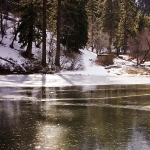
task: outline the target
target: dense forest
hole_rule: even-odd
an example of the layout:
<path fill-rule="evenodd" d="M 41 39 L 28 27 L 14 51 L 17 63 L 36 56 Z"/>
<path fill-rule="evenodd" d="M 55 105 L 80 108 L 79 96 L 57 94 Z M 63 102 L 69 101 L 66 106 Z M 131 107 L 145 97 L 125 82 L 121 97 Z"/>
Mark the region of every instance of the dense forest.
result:
<path fill-rule="evenodd" d="M 136 58 L 138 65 L 150 59 L 150 1 L 148 0 L 1 0 L 0 5 L 0 36 L 1 34 L 0 44 L 3 44 L 3 39 L 7 29 L 7 25 L 4 19 L 13 21 L 14 38 L 10 44 L 10 46 L 13 50 L 14 46 L 14 42 L 18 42 L 22 48 L 24 47 L 27 49 L 22 54 L 25 58 L 30 59 L 33 57 L 32 49 L 33 43 L 42 50 L 41 60 L 39 60 L 42 67 L 46 67 L 48 62 L 54 65 L 58 70 L 61 69 L 61 56 L 66 55 L 75 59 L 78 54 L 80 49 L 86 48 L 98 54 L 103 53 L 112 53 L 118 56 L 121 54 L 129 54 L 132 58 Z M 47 50 L 47 38 L 51 39 L 48 43 L 50 48 Z M 13 13 L 14 18 L 8 16 Z"/>

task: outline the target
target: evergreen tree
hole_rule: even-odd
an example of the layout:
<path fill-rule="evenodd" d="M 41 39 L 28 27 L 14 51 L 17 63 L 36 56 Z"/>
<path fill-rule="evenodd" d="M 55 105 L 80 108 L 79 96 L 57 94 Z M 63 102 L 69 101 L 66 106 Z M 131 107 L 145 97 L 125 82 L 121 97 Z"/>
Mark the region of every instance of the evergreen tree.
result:
<path fill-rule="evenodd" d="M 0 43 L 2 42 L 4 36 L 4 32 L 3 19 L 3 9 L 4 1 L 1 1 L 0 4 L 0 28 L 1 38 L 2 36 Z"/>
<path fill-rule="evenodd" d="M 5 25 L 3 20 L 5 19 L 4 18 L 4 13 L 6 18 L 6 14 L 8 18 L 8 4 L 6 0 L 1 0 L 0 3 L 0 27 L 1 41 L 0 42 L 1 44 L 6 31 L 5 30 L 6 23 Z"/>
<path fill-rule="evenodd" d="M 104 0 L 103 4 L 103 8 L 101 20 L 101 27 L 103 32 L 108 33 L 109 37 L 109 44 L 108 49 L 111 53 L 111 48 L 112 42 L 116 32 L 118 21 L 118 17 L 119 19 L 118 14 L 119 14 L 118 11 L 118 0 Z"/>
<path fill-rule="evenodd" d="M 57 47 L 55 61 L 55 65 L 58 67 L 60 67 L 60 45 L 61 31 L 61 0 L 58 0 L 58 4 L 57 17 Z"/>
<path fill-rule="evenodd" d="M 56 29 L 57 15 L 58 2 L 55 0 L 48 0 L 47 3 L 47 29 L 56 34 Z"/>
<path fill-rule="evenodd" d="M 81 48 L 83 48 L 86 44 L 88 40 L 88 27 L 87 16 L 85 8 L 85 4 L 84 0 L 65 0 L 64 5 L 63 3 L 62 14 L 62 35 L 61 40 L 62 44 L 66 47 L 68 51 L 76 51 L 76 52 Z"/>
<path fill-rule="evenodd" d="M 46 6 L 47 2 L 46 4 L 47 0 L 43 0 L 43 33 L 42 40 L 43 38 L 42 52 L 42 66 L 45 67 L 46 67 Z"/>
<path fill-rule="evenodd" d="M 92 49 L 92 53 L 95 47 L 95 42 L 94 42 L 96 38 L 97 33 L 100 28 L 99 23 L 99 19 L 101 14 L 100 5 L 101 0 L 97 1 L 99 0 L 89 0 L 86 6 L 87 13 L 88 19 L 88 43 Z"/>
<path fill-rule="evenodd" d="M 138 7 L 138 9 L 139 7 L 142 12 L 144 14 L 148 16 L 150 15 L 150 0 L 137 0 L 136 2 Z"/>
<path fill-rule="evenodd" d="M 18 26 L 19 38 L 19 44 L 20 42 L 22 47 L 28 46 L 27 47 L 26 52 L 26 56 L 29 57 L 32 55 L 32 42 L 37 40 L 38 39 L 42 37 L 41 32 L 40 32 L 42 28 L 41 25 L 41 16 L 42 12 L 41 2 L 39 1 L 30 1 L 27 3 L 26 1 L 22 0 L 21 3 L 21 5 L 19 9 L 22 14 L 21 13 L 21 18 L 19 28 Z"/>
<path fill-rule="evenodd" d="M 127 49 L 127 41 L 129 37 L 132 37 L 136 35 L 138 31 L 137 28 L 138 30 L 138 25 L 137 12 L 138 12 L 135 4 L 135 0 L 122 0 L 120 3 L 120 20 L 118 26 L 118 30 L 117 34 L 118 38 L 118 47 L 124 50 L 124 53 L 126 53 Z"/>
<path fill-rule="evenodd" d="M 55 60 L 56 48 L 56 43 L 55 45 L 56 41 L 57 27 L 57 13 L 58 1 L 56 0 L 48 0 L 47 3 L 47 32 L 48 30 L 50 34 L 48 34 L 46 35 L 51 37 L 47 38 L 50 40 L 48 41 L 47 41 L 49 45 L 48 52 L 47 50 L 48 58 L 48 62 L 50 66 L 51 64 L 51 66 L 55 64 Z"/>
<path fill-rule="evenodd" d="M 114 0 L 113 3 L 114 10 L 115 16 L 114 23 L 113 28 L 114 26 L 113 35 L 113 43 L 112 43 L 115 48 L 116 48 L 116 54 L 118 57 L 120 50 L 118 44 L 119 39 L 118 38 L 117 31 L 118 33 L 118 27 L 120 20 L 120 0 Z"/>
<path fill-rule="evenodd" d="M 7 25 L 7 20 L 9 17 L 8 16 L 8 12 L 12 11 L 13 6 L 14 4 L 13 5 L 13 0 L 8 1 L 6 0 L 1 0 L 0 3 L 0 33 L 2 38 L 1 39 L 0 43 L 2 43 L 2 41 L 6 31 L 5 32 Z M 4 16 L 6 20 L 6 22 L 4 23 L 3 19 L 4 21 Z"/>

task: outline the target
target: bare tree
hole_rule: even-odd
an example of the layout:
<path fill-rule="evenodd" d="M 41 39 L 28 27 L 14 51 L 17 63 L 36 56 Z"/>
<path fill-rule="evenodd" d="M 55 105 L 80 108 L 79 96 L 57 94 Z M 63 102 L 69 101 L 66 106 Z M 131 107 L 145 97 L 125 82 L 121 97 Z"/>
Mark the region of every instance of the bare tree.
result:
<path fill-rule="evenodd" d="M 105 48 L 109 47 L 109 35 L 101 32 L 99 32 L 95 37 L 94 42 L 93 40 L 94 47 L 96 50 L 97 55 L 98 54 L 101 53 L 103 48 Z"/>
<path fill-rule="evenodd" d="M 54 31 L 52 34 L 51 32 L 51 37 L 49 43 L 48 57 L 48 63 L 51 68 L 51 69 L 55 69 L 53 67 L 55 66 L 53 66 L 55 63 L 55 57 L 56 53 L 55 55 L 56 51 L 56 47 L 55 42 L 56 44 L 55 35 L 56 34 Z"/>
<path fill-rule="evenodd" d="M 139 65 L 143 63 L 148 59 L 150 59 L 150 29 L 146 28 L 144 28 L 139 34 L 139 35 L 133 38 L 130 38 L 128 41 L 128 46 L 130 51 L 130 55 L 134 58 L 136 58 L 137 62 L 137 65 Z"/>

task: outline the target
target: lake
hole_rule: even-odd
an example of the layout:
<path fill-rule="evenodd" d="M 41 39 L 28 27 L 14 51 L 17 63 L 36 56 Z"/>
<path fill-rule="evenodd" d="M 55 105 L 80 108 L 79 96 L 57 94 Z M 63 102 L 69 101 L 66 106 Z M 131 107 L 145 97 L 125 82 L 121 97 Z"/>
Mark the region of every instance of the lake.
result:
<path fill-rule="evenodd" d="M 0 150 L 150 150 L 150 85 L 107 85 L 101 86 L 84 86 L 56 87 L 47 88 L 49 87 L 17 87 L 19 88 L 11 87 L 0 87 Z"/>

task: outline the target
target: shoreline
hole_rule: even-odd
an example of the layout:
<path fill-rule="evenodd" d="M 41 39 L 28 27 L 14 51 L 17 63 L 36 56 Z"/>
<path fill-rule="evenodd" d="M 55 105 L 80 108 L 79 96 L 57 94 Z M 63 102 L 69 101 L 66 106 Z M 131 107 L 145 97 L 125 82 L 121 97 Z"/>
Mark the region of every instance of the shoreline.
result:
<path fill-rule="evenodd" d="M 41 74 L 18 74 L 0 75 L 0 87 L 56 87 L 75 86 L 83 86 L 110 85 L 122 85 L 141 84 L 145 84 L 149 85 L 150 83 L 150 76 L 135 76 L 115 75 L 105 75 L 107 76 L 101 75 L 92 75 L 72 74 L 62 74 L 64 73 L 56 74 L 43 74 L 39 73 Z"/>

